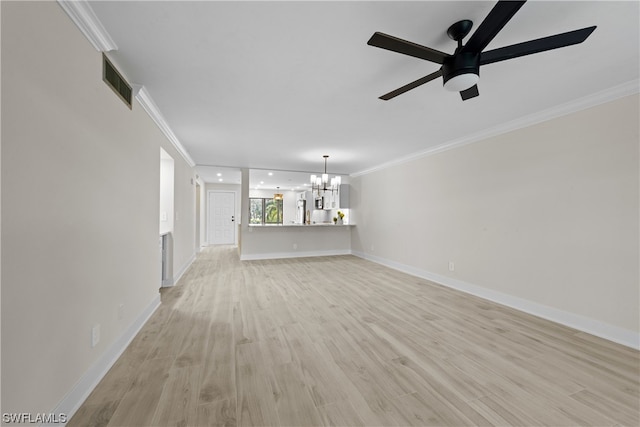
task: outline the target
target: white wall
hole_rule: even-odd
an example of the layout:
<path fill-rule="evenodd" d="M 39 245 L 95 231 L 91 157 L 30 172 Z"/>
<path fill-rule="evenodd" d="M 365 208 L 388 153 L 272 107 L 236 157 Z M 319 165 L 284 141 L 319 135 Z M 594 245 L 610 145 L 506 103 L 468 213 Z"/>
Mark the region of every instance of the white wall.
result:
<path fill-rule="evenodd" d="M 638 96 L 635 95 L 459 148 L 422 158 L 352 179 L 351 197 L 353 220 L 357 224 L 352 233 L 352 248 L 360 255 L 436 277 L 443 282 L 480 287 L 485 294 L 501 294 L 537 308 L 548 307 L 556 315 L 577 321 L 577 326 L 590 325 L 618 335 L 618 341 L 637 341 L 640 315 L 639 304 L 639 119 Z M 449 261 L 454 261 L 455 272 L 448 271 Z"/>
<path fill-rule="evenodd" d="M 89 374 L 118 350 L 118 345 L 159 301 L 158 291 L 160 280 L 158 233 L 160 145 L 169 152 L 170 144 L 137 102 L 130 111 L 102 80 L 101 57 L 55 2 L 1 2 L 2 14 L 2 248 L 2 412 L 48 413 L 65 401 L 68 409 L 72 399 L 80 396 Z M 173 153 L 176 164 L 176 189 L 175 260 L 181 264 L 193 250 L 193 219 L 189 175 L 193 172 Z M 91 348 L 91 327 L 101 324 L 101 341 Z M 118 317 L 118 305 L 124 304 L 123 318 Z"/>
<path fill-rule="evenodd" d="M 175 161 L 166 151 L 160 148 L 160 200 L 159 213 L 160 217 L 159 230 L 160 234 L 173 232 L 174 226 L 174 187 Z"/>
<path fill-rule="evenodd" d="M 0 290 L 2 289 L 2 273 L 1 269 L 2 261 L 1 263 L 2 255 L 2 246 L 0 243 Z M 0 137 L 0 190 L 2 187 L 2 182 L 1 178 L 2 174 L 1 147 L 2 137 Z M 2 205 L 2 199 L 0 196 L 0 242 L 2 241 L 2 223 L 1 219 Z M 2 366 L 2 341 L 0 338 L 0 367 Z M 2 407 L 2 387 L 0 386 L 0 408 Z M 0 385 L 2 385 L 2 371 L 0 368 Z M 0 314 L 0 332 L 2 329 L 2 317 Z M 2 18 L 2 9 L 0 6 L 0 23 Z M 0 107 L 0 124 L 2 123 L 1 112 L 2 109 Z M 0 95 L 2 92 L 2 85 L 0 81 Z M 1 296 L 2 292 L 0 291 L 0 308 L 2 303 L 1 300 Z M 0 47 L 2 38 L 0 33 Z M 0 333 L 1 338 L 1 332 Z"/>

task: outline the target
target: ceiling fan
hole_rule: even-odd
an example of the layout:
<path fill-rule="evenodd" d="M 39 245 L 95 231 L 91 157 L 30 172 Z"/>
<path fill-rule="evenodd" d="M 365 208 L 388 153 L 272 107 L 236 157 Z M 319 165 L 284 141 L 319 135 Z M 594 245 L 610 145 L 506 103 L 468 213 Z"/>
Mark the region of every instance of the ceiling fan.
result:
<path fill-rule="evenodd" d="M 445 89 L 460 92 L 463 101 L 478 96 L 479 67 L 483 65 L 581 43 L 597 28 L 594 26 L 516 44 L 487 51 L 482 51 L 523 5 L 526 1 L 499 1 L 464 45 L 462 41 L 472 28 L 473 23 L 469 20 L 461 20 L 451 25 L 447 31 L 448 36 L 459 44 L 452 55 L 424 46 L 379 32 L 374 33 L 366 44 L 433 62 L 442 65 L 439 70 L 379 97 L 383 100 L 388 100 L 442 76 Z"/>

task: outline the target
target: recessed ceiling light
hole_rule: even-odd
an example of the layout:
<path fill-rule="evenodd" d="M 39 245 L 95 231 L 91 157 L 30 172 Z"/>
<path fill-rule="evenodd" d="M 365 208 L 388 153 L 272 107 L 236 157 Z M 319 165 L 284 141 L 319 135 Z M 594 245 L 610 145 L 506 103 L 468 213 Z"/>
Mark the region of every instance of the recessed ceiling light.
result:
<path fill-rule="evenodd" d="M 274 173 L 270 172 L 269 171 L 268 176 L 273 176 L 273 174 Z"/>
<path fill-rule="evenodd" d="M 224 180 L 221 178 L 219 178 L 218 181 L 221 182 Z"/>
<path fill-rule="evenodd" d="M 264 181 L 260 181 L 260 184 L 264 184 Z"/>
<path fill-rule="evenodd" d="M 223 175 L 220 173 L 215 174 L 219 177 Z"/>

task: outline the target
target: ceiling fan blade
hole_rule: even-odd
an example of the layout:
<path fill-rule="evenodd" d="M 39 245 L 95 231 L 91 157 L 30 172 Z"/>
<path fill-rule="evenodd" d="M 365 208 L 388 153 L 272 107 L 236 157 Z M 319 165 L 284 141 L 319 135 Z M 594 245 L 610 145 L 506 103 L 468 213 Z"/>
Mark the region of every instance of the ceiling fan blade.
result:
<path fill-rule="evenodd" d="M 376 31 L 366 44 L 385 49 L 399 53 L 434 62 L 434 63 L 443 64 L 444 59 L 451 56 L 443 52 L 433 49 L 408 41 Z"/>
<path fill-rule="evenodd" d="M 471 98 L 479 96 L 479 93 L 477 85 L 475 85 L 470 88 L 459 92 L 461 96 L 463 101 L 467 100 Z"/>
<path fill-rule="evenodd" d="M 379 97 L 379 99 L 385 100 L 389 100 L 395 97 L 408 91 L 424 84 L 441 76 L 442 76 L 442 69 L 437 71 L 419 79 L 395 90 Z"/>
<path fill-rule="evenodd" d="M 481 53 L 480 65 L 484 65 L 505 60 L 510 59 L 563 47 L 581 43 L 597 28 L 595 26 L 585 28 L 555 35 L 512 45 L 492 50 Z"/>
<path fill-rule="evenodd" d="M 522 6 L 526 1 L 499 1 L 490 12 L 464 46 L 462 47 L 461 52 L 472 52 L 477 53 L 482 51 Z"/>

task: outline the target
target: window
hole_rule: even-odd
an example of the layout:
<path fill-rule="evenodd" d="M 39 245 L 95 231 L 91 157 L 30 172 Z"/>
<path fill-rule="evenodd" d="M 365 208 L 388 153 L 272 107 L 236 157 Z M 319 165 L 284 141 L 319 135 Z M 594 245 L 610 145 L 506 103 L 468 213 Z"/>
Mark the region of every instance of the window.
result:
<path fill-rule="evenodd" d="M 263 211 L 264 213 L 263 204 L 263 199 L 257 198 L 250 198 L 250 217 L 249 224 L 263 224 L 264 222 Z"/>
<path fill-rule="evenodd" d="M 249 224 L 283 224 L 283 200 L 276 200 L 272 198 L 250 198 L 250 217 Z"/>

